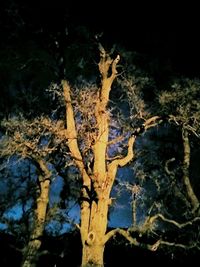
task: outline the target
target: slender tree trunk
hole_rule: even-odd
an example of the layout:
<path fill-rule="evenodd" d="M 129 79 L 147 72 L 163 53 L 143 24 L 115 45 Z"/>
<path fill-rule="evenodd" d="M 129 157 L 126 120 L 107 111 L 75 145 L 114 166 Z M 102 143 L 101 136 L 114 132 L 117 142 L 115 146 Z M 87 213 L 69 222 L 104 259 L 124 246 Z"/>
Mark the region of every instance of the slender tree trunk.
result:
<path fill-rule="evenodd" d="M 188 132 L 187 130 L 183 130 L 182 132 L 183 142 L 184 153 L 183 170 L 183 180 L 186 187 L 187 194 L 193 207 L 193 211 L 195 211 L 197 210 L 199 206 L 199 202 L 194 191 L 190 181 L 189 175 L 190 159 L 190 146 Z"/>
<path fill-rule="evenodd" d="M 137 209 L 136 204 L 136 199 L 134 196 L 132 203 L 132 217 L 133 225 L 131 226 L 136 227 L 136 207 Z"/>
<path fill-rule="evenodd" d="M 36 201 L 37 203 L 34 219 L 34 227 L 32 231 L 31 235 L 23 256 L 22 267 L 33 267 L 37 266 L 36 262 L 38 257 L 38 252 L 41 246 L 41 240 L 43 235 L 47 210 L 47 208 L 49 200 L 50 180 L 50 176 L 51 174 L 43 161 L 40 161 L 39 164 L 42 170 L 47 174 L 43 177 L 44 176 L 39 176 L 40 189 L 40 193 Z"/>

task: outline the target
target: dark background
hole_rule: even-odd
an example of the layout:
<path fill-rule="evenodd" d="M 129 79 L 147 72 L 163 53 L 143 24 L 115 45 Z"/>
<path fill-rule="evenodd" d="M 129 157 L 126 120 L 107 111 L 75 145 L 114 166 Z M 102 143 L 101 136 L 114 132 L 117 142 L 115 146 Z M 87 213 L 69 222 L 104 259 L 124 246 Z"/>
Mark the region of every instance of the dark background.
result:
<path fill-rule="evenodd" d="M 178 74 L 183 75 L 198 76 L 200 69 L 199 63 L 200 59 L 199 44 L 200 46 L 199 35 L 199 23 L 198 6 L 190 1 L 171 2 L 169 1 L 90 1 L 60 1 L 32 0 L 28 1 L 12 0 L 2 2 L 1 7 L 2 12 L 10 3 L 14 3 L 18 10 L 19 14 L 25 18 L 25 22 L 35 28 L 41 27 L 47 31 L 59 31 L 64 25 L 85 26 L 94 33 L 98 33 L 103 32 L 103 42 L 118 43 L 122 45 L 127 49 L 132 50 L 162 61 L 161 64 L 169 64 Z M 0 20 L 3 25 L 11 22 L 4 20 L 5 12 L 1 16 Z M 5 32 L 5 26 L 3 35 L 10 34 L 10 32 Z"/>
<path fill-rule="evenodd" d="M 30 8 L 30 15 L 38 18 L 38 13 L 42 23 L 46 24 L 49 27 L 59 27 L 63 20 L 76 24 L 88 26 L 93 32 L 104 32 L 103 39 L 112 43 L 120 43 L 128 49 L 137 52 L 154 57 L 168 59 L 175 70 L 181 74 L 192 75 L 199 75 L 200 66 L 199 64 L 200 56 L 199 47 L 200 43 L 199 38 L 199 21 L 198 8 L 192 2 L 186 1 L 186 3 L 173 1 L 171 4 L 170 1 L 112 1 L 64 1 L 62 4 L 57 1 L 53 1 L 49 5 L 42 0 L 38 6 L 34 1 L 34 8 Z"/>
<path fill-rule="evenodd" d="M 58 0 L 54 1 L 30 0 L 25 1 L 15 0 L 5 0 L 1 2 L 0 11 L 0 27 L 1 33 L 0 44 L 1 56 L 6 51 L 8 46 L 10 52 L 14 51 L 28 39 L 33 39 L 34 43 L 41 42 L 40 38 L 43 37 L 43 42 L 48 48 L 48 35 L 54 35 L 60 31 L 64 31 L 67 26 L 69 33 L 69 40 L 73 35 L 73 31 L 79 27 L 87 27 L 93 35 L 103 32 L 102 39 L 102 43 L 109 47 L 116 43 L 124 47 L 125 49 L 133 51 L 141 55 L 140 60 L 140 66 L 146 68 L 147 63 L 149 69 L 154 69 L 154 76 L 164 76 L 168 73 L 175 74 L 176 76 L 199 77 L 200 67 L 199 15 L 198 14 L 199 8 L 190 2 L 171 3 L 168 1 L 160 1 L 159 4 L 154 1 L 128 1 L 116 1 L 113 3 L 110 1 L 62 1 Z M 123 245 L 119 247 L 117 246 L 107 248 L 106 261 L 109 262 L 110 251 L 119 256 L 116 260 L 121 261 L 120 267 L 124 263 L 120 255 L 130 256 L 129 261 L 135 263 L 135 260 L 140 264 L 145 261 L 145 255 L 155 263 L 156 258 L 144 251 L 139 251 L 135 259 L 135 253 L 131 254 L 131 250 Z M 164 259 L 170 262 L 174 262 L 171 251 L 169 251 Z M 77 244 L 76 242 L 70 256 L 73 258 L 77 256 Z M 186 256 L 182 257 L 178 254 L 176 258 L 178 262 L 183 264 L 183 260 L 186 260 Z M 1 247 L 4 248 L 6 243 L 13 243 L 2 239 Z M 7 82 L 4 83 L 6 99 L 8 99 L 7 88 Z M 20 51 L 20 56 L 28 51 Z M 7 102 L 2 98 L 6 107 Z M 21 17 L 24 22 L 19 22 Z M 21 35 L 16 37 L 16 32 Z M 0 58 L 1 64 L 5 63 Z M 10 68 L 12 68 L 12 62 L 10 62 Z M 80 41 L 77 39 L 77 46 Z"/>

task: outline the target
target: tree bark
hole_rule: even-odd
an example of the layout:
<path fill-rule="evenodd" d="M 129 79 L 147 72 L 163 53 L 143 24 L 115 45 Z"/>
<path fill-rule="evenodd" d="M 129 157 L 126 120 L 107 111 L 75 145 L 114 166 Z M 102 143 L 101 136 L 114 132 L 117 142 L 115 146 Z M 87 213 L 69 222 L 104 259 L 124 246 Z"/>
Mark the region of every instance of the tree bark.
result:
<path fill-rule="evenodd" d="M 38 162 L 41 169 L 44 173 L 44 176 L 39 176 L 40 192 L 40 193 L 36 201 L 37 202 L 34 219 L 34 227 L 30 236 L 30 238 L 28 244 L 26 248 L 23 256 L 22 267 L 33 267 L 37 266 L 37 263 L 38 253 L 41 246 L 41 240 L 43 235 L 47 210 L 49 199 L 50 181 L 51 173 L 48 169 L 44 161 L 40 160 Z"/>
<path fill-rule="evenodd" d="M 89 266 L 101 267 L 104 266 L 103 261 L 104 250 L 105 242 L 105 235 L 107 227 L 108 204 L 108 197 L 104 194 L 106 193 L 102 193 L 101 199 L 99 199 L 97 203 L 93 202 L 91 206 L 90 213 L 88 220 L 89 220 L 86 238 L 82 240 L 82 267 Z M 85 229 L 84 225 L 82 220 L 82 229 Z"/>
<path fill-rule="evenodd" d="M 182 135 L 184 152 L 183 169 L 183 179 L 186 189 L 188 197 L 193 207 L 193 211 L 195 211 L 197 210 L 199 206 L 199 202 L 197 197 L 195 193 L 191 184 L 189 176 L 190 158 L 190 144 L 189 140 L 188 131 L 183 129 L 182 131 Z"/>
<path fill-rule="evenodd" d="M 134 136 L 130 137 L 128 144 L 128 152 L 126 156 L 122 158 L 114 160 L 110 163 L 107 163 L 106 156 L 108 147 L 109 127 L 109 123 L 110 119 L 107 110 L 107 106 L 109 99 L 109 95 L 112 84 L 117 75 L 117 71 L 116 68 L 120 58 L 118 55 L 114 60 L 106 52 L 103 47 L 99 44 L 100 54 L 99 70 L 102 78 L 101 81 L 101 87 L 98 92 L 98 99 L 95 106 L 94 115 L 96 123 L 97 136 L 91 148 L 93 153 L 94 165 L 90 174 L 85 167 L 81 152 L 78 145 L 77 136 L 78 136 L 70 93 L 70 87 L 67 81 L 62 81 L 63 90 L 66 107 L 66 126 L 67 124 L 66 135 L 67 143 L 73 159 L 81 174 L 83 183 L 82 190 L 81 217 L 81 222 L 80 229 L 82 244 L 82 267 L 100 267 L 104 266 L 103 259 L 104 251 L 104 247 L 107 240 L 106 237 L 108 210 L 111 203 L 110 198 L 110 194 L 117 171 L 118 166 L 124 166 L 134 158 L 133 149 L 133 145 L 135 140 Z"/>

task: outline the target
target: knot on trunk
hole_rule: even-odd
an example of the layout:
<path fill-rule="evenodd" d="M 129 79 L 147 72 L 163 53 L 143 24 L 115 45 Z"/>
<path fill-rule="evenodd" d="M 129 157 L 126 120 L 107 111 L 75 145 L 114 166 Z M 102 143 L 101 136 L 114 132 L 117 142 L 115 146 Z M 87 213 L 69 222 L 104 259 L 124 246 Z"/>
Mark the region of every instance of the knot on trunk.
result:
<path fill-rule="evenodd" d="M 96 236 L 94 232 L 92 231 L 91 230 L 88 234 L 87 241 L 85 242 L 89 245 L 92 245 L 94 243 L 95 237 Z"/>

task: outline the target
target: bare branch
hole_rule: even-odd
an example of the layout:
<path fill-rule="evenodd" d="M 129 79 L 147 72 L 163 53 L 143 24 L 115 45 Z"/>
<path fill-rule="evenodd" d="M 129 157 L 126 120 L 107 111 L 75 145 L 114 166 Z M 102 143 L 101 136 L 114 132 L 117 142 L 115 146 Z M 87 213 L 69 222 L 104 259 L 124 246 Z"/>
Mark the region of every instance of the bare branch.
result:
<path fill-rule="evenodd" d="M 112 140 L 107 143 L 108 145 L 112 145 L 117 143 L 125 139 L 125 136 L 121 135 Z"/>
<path fill-rule="evenodd" d="M 133 160 L 134 157 L 133 146 L 135 142 L 136 138 L 135 136 L 131 136 L 129 139 L 128 144 L 128 151 L 127 155 L 123 158 L 114 160 L 111 164 L 118 165 L 121 167 L 125 166 L 127 164 L 132 160 Z"/>
<path fill-rule="evenodd" d="M 112 178 L 114 178 L 116 174 L 118 166 L 122 167 L 129 163 L 130 161 L 134 159 L 134 157 L 133 146 L 136 138 L 135 136 L 131 136 L 129 139 L 128 144 L 128 151 L 126 156 L 122 158 L 118 159 L 116 159 L 109 164 L 108 167 L 108 173 L 112 175 Z"/>
<path fill-rule="evenodd" d="M 192 225 L 194 222 L 199 221 L 200 221 L 200 217 L 196 217 L 193 219 L 184 223 L 180 223 L 174 220 L 169 219 L 164 217 L 164 215 L 163 215 L 159 213 L 160 214 L 153 215 L 155 216 L 148 217 L 144 224 L 145 227 L 147 224 L 151 225 L 159 218 L 164 221 L 172 224 L 181 229 L 182 228 L 187 227 L 185 226 Z"/>
<path fill-rule="evenodd" d="M 117 155 L 111 158 L 109 157 L 106 157 L 106 160 L 111 161 L 115 160 L 116 159 L 121 159 L 123 157 L 121 155 Z"/>
<path fill-rule="evenodd" d="M 147 245 L 147 248 L 152 251 L 156 251 L 158 248 L 161 242 L 161 240 L 156 241 L 153 245 Z"/>
<path fill-rule="evenodd" d="M 200 250 L 200 248 L 198 244 L 194 242 L 192 245 L 188 245 L 172 242 L 171 242 L 160 240 L 159 245 L 173 246 L 174 247 L 185 249 L 192 249 L 196 248 L 196 249 Z"/>
<path fill-rule="evenodd" d="M 141 244 L 135 239 L 137 238 L 133 238 L 128 231 L 124 230 L 125 229 L 116 228 L 116 229 L 109 231 L 105 236 L 104 240 L 104 244 L 111 238 L 114 236 L 116 236 L 116 234 L 119 234 L 126 238 L 130 243 L 131 244 L 136 245 L 134 246 L 138 246 Z"/>
<path fill-rule="evenodd" d="M 153 127 L 159 124 L 161 121 L 157 121 L 162 118 L 158 116 L 154 116 L 150 118 L 145 121 L 143 125 L 146 131 L 149 127 L 150 128 Z"/>
<path fill-rule="evenodd" d="M 120 60 L 120 56 L 118 54 L 117 56 L 113 62 L 112 65 L 112 75 L 111 76 L 114 81 L 115 76 L 116 78 L 117 72 L 118 74 L 116 67 L 117 69 L 117 65 Z"/>
<path fill-rule="evenodd" d="M 168 159 L 165 163 L 165 170 L 168 175 L 173 175 L 173 172 L 169 170 L 169 164 L 174 161 L 175 161 L 175 158 L 170 158 L 172 159 Z"/>
<path fill-rule="evenodd" d="M 7 135 L 2 139 L 0 155 L 9 156 L 17 154 L 24 158 L 43 158 L 51 153 L 56 150 L 58 145 L 63 141 L 63 136 L 62 134 L 64 126 L 60 120 L 56 122 L 42 116 L 29 121 L 22 117 L 14 117 L 7 120 L 3 120 L 1 125 L 7 129 Z M 45 140 L 45 142 L 42 141 Z"/>
<path fill-rule="evenodd" d="M 115 228 L 117 229 L 112 230 L 105 235 L 104 244 L 111 238 L 117 234 L 118 234 L 122 235 L 125 239 L 129 241 L 130 244 L 136 246 L 140 246 L 144 247 L 149 250 L 154 251 L 155 251 L 161 246 L 159 245 L 164 245 L 177 247 L 185 249 L 190 249 L 195 247 L 199 249 L 200 249 L 197 245 L 197 244 L 190 245 L 186 245 L 178 243 L 172 242 L 164 241 L 161 239 L 157 240 L 154 244 L 145 244 L 137 241 L 137 239 L 132 237 L 129 232 L 123 229 Z"/>
<path fill-rule="evenodd" d="M 160 239 L 155 242 L 155 243 L 151 245 L 152 244 L 142 244 L 142 246 L 143 246 L 149 250 L 154 251 L 156 251 L 159 247 L 163 245 L 168 246 L 180 248 L 185 249 L 191 249 L 195 248 L 199 250 L 200 250 L 200 248 L 197 243 L 193 243 L 192 245 L 187 245 L 179 243 L 173 242 L 165 241 L 161 239 Z"/>
<path fill-rule="evenodd" d="M 135 136 L 131 136 L 129 139 L 128 144 L 128 151 L 126 156 L 125 157 L 113 160 L 109 165 L 108 163 L 107 169 L 107 173 L 109 176 L 110 181 L 111 185 L 113 183 L 116 176 L 118 166 L 122 167 L 129 163 L 130 161 L 134 159 L 134 157 L 133 146 L 136 138 Z"/>
<path fill-rule="evenodd" d="M 81 228 L 79 224 L 77 222 L 75 225 L 80 231 Z"/>
<path fill-rule="evenodd" d="M 62 83 L 64 97 L 66 105 L 66 125 L 67 123 L 66 137 L 68 140 L 68 146 L 72 155 L 72 156 L 75 160 L 75 162 L 81 173 L 85 172 L 82 156 L 79 149 L 77 139 L 77 134 L 75 122 L 74 115 L 73 107 L 71 102 L 70 89 L 69 83 L 65 80 L 63 80 Z"/>
<path fill-rule="evenodd" d="M 191 132 L 198 138 L 200 138 L 200 134 L 198 134 L 196 128 L 191 126 L 191 124 L 190 126 L 189 124 L 185 126 L 185 130 L 186 129 Z"/>

